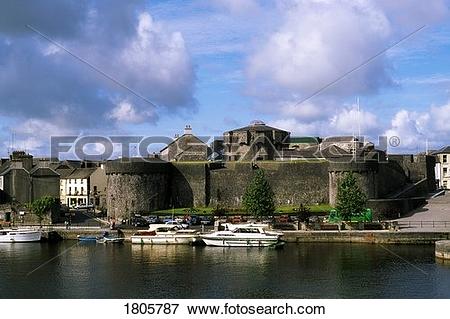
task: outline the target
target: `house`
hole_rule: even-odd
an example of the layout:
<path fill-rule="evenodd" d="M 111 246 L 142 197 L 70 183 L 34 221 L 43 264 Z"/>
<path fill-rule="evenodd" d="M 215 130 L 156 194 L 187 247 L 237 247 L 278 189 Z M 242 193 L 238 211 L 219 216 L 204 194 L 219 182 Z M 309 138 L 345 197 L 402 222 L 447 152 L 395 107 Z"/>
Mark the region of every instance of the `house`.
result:
<path fill-rule="evenodd" d="M 22 151 L 14 151 L 11 155 L 9 161 L 4 161 L 0 168 L 0 187 L 1 197 L 5 203 L 15 203 L 26 204 L 44 196 L 48 196 L 60 198 L 59 187 L 59 174 L 49 166 L 49 162 L 45 160 L 39 161 L 33 161 L 33 156 Z"/>
<path fill-rule="evenodd" d="M 439 188 L 450 189 L 450 146 L 446 146 L 437 151 L 432 153 L 436 158 L 436 177 L 437 183 Z"/>
<path fill-rule="evenodd" d="M 97 168 L 75 168 L 69 173 L 66 168 L 57 170 L 57 172 L 61 172 L 62 175 L 60 185 L 60 190 L 61 194 L 60 199 L 62 204 L 69 206 L 67 207 L 83 206 L 91 204 L 91 195 L 90 191 L 91 183 L 91 175 L 95 172 Z"/>
<path fill-rule="evenodd" d="M 207 144 L 199 138 L 192 133 L 192 129 L 190 125 L 186 125 L 184 130 L 184 134 L 180 136 L 176 135 L 174 140 L 160 151 L 160 158 L 165 161 L 171 162 L 172 161 L 206 161 L 211 152 L 211 151 Z"/>
<path fill-rule="evenodd" d="M 266 125 L 265 123 L 259 120 L 255 120 L 250 123 L 250 125 L 229 131 L 224 133 L 224 159 L 227 161 L 236 161 L 243 160 L 247 161 L 264 160 L 273 160 L 278 157 L 280 157 L 279 153 L 285 146 L 285 141 L 289 140 L 290 133 L 286 131 Z"/>

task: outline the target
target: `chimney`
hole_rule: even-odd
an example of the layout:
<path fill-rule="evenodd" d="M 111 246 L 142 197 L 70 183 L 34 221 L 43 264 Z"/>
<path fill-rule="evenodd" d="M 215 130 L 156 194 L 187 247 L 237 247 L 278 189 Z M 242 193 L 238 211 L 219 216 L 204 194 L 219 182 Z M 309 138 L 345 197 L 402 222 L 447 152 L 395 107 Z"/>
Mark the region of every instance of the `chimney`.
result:
<path fill-rule="evenodd" d="M 184 134 L 191 135 L 192 135 L 192 130 L 191 125 L 186 125 L 184 130 Z"/>

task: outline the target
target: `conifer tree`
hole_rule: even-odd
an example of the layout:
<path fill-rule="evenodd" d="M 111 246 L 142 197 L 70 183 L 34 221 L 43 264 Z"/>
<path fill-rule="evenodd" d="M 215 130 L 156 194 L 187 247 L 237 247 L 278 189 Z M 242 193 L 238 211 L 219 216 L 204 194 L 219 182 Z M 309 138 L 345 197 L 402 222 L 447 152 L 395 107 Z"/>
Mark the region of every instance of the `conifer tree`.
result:
<path fill-rule="evenodd" d="M 265 177 L 264 171 L 262 169 L 258 169 L 250 182 L 247 187 L 245 193 L 243 197 L 243 205 L 245 210 L 249 213 L 255 216 L 266 216 L 270 215 L 274 212 L 275 208 L 274 199 L 274 193 L 269 183 Z"/>
<path fill-rule="evenodd" d="M 361 190 L 357 184 L 357 180 L 353 173 L 349 172 L 351 173 L 347 173 L 339 184 L 338 189 L 336 201 L 336 208 L 340 215 L 343 220 L 350 220 L 352 216 L 362 213 L 366 207 L 367 201 L 367 197 L 365 193 Z"/>

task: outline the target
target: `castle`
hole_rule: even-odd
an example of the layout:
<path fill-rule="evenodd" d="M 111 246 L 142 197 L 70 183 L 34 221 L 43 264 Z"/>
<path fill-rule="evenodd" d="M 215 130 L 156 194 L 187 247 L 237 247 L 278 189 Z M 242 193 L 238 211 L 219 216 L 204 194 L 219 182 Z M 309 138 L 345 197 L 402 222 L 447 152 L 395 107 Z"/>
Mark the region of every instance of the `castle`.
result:
<path fill-rule="evenodd" d="M 268 126 L 260 121 L 254 121 L 248 126 L 225 132 L 222 141 L 215 141 L 211 148 L 202 139 L 193 135 L 191 127 L 187 126 L 182 136 L 176 136 L 175 140 L 164 148 L 158 157 L 142 159 L 120 159 L 106 162 L 108 215 L 115 219 L 128 218 L 135 213 L 146 213 L 156 210 L 174 207 L 219 207 L 236 208 L 241 207 L 244 191 L 256 168 L 264 169 L 275 194 L 276 205 L 309 205 L 325 203 L 333 205 L 336 199 L 337 186 L 341 177 L 347 172 L 353 172 L 357 176 L 358 182 L 369 198 L 369 206 L 374 209 L 375 215 L 386 217 L 393 217 L 406 212 L 420 205 L 428 194 L 436 189 L 434 170 L 436 158 L 425 155 L 396 155 L 386 156 L 384 151 L 375 149 L 374 145 L 352 136 L 321 139 L 315 138 L 291 139 L 289 132 Z"/>

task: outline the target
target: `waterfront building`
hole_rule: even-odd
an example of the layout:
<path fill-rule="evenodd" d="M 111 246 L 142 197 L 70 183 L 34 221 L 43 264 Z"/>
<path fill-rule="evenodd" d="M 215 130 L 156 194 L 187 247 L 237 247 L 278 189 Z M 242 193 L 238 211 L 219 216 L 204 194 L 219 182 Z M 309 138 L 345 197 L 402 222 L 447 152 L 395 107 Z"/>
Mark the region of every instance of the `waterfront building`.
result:
<path fill-rule="evenodd" d="M 61 171 L 62 177 L 61 175 L 60 190 L 61 194 L 60 199 L 62 204 L 66 205 L 69 207 L 79 206 L 79 205 L 83 206 L 87 205 L 91 203 L 90 199 L 91 175 L 95 172 L 96 168 L 78 168 L 72 169 L 69 173 L 66 168 L 60 169 L 57 171 Z"/>
<path fill-rule="evenodd" d="M 10 156 L 9 160 L 3 162 L 0 168 L 0 197 L 4 203 L 16 202 L 22 204 L 26 204 L 44 196 L 49 196 L 59 198 L 59 175 L 55 170 L 50 167 L 48 160 L 43 160 L 33 161 L 33 156 L 23 151 L 14 151 Z"/>
<path fill-rule="evenodd" d="M 436 177 L 437 187 L 445 189 L 450 189 L 450 146 L 446 146 L 437 151 L 432 153 L 436 158 Z"/>

